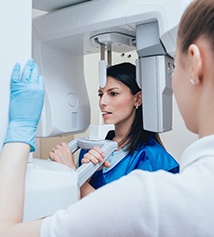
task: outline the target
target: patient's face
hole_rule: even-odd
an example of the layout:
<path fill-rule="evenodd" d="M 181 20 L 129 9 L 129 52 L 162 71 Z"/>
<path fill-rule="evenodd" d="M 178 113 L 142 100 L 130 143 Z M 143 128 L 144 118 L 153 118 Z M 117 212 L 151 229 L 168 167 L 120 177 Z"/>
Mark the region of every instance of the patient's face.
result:
<path fill-rule="evenodd" d="M 135 101 L 135 97 L 127 86 L 121 82 L 111 77 L 107 77 L 107 82 L 105 87 L 104 88 L 100 88 L 98 92 L 100 98 L 99 105 L 102 112 L 103 119 L 105 124 L 112 124 L 126 126 L 130 127 L 134 119 L 135 113 L 135 109 L 134 105 Z"/>

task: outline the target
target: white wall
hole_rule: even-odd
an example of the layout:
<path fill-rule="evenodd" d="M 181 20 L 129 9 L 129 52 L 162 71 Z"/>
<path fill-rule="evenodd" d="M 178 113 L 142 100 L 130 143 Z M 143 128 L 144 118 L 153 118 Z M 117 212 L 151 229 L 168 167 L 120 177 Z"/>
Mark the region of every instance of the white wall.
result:
<path fill-rule="evenodd" d="M 20 62 L 21 66 L 23 67 L 25 63 L 31 56 L 31 20 L 32 16 L 31 11 L 32 7 L 31 5 L 31 1 L 27 0 L 13 1 L 15 0 L 9 0 L 5 1 L 1 1 L 0 6 L 0 27 L 1 31 L 0 44 L 0 82 L 0 121 L 1 125 L 0 130 L 0 151 L 1 151 L 8 123 L 8 108 L 9 102 L 10 84 L 10 80 L 11 72 L 13 67 L 16 62 Z"/>

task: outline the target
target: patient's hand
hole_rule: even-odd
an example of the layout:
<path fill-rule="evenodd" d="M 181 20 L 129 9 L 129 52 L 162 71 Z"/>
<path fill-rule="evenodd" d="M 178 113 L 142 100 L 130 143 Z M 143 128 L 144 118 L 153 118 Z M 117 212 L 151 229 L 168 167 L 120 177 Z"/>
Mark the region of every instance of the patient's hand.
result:
<path fill-rule="evenodd" d="M 105 155 L 101 148 L 98 146 L 96 146 L 94 147 L 86 153 L 81 161 L 82 164 L 85 163 L 91 162 L 95 164 L 99 163 L 97 162 L 102 162 L 104 157 L 105 157 Z M 104 167 L 104 166 L 106 167 L 110 167 L 111 165 L 109 161 L 105 161 L 103 165 L 102 165 L 100 169 Z"/>
<path fill-rule="evenodd" d="M 49 154 L 49 158 L 53 161 L 61 163 L 68 166 L 74 170 L 76 170 L 76 167 L 72 153 L 67 143 L 63 142 L 62 142 L 52 149 Z"/>

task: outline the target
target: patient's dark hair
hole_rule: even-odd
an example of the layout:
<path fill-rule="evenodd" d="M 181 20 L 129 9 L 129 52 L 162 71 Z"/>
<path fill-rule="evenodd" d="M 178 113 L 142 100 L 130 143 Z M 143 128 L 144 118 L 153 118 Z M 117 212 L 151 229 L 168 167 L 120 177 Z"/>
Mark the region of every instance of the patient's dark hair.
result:
<path fill-rule="evenodd" d="M 136 109 L 135 119 L 134 120 L 132 126 L 131 126 L 127 135 L 119 144 L 121 147 L 125 142 L 129 141 L 128 142 L 127 150 L 129 154 L 132 154 L 137 148 L 139 144 L 141 145 L 145 145 L 149 142 L 149 137 L 151 137 L 160 144 L 162 145 L 162 143 L 158 134 L 153 132 L 147 131 L 143 129 L 142 107 L 142 105 L 140 105 L 138 109 Z M 137 93 L 141 90 L 138 85 L 136 79 L 136 66 L 130 63 L 122 63 L 120 64 L 114 65 L 107 68 L 107 76 L 111 77 L 121 82 L 127 86 L 130 90 L 133 95 Z M 114 131 L 112 131 L 107 135 L 107 139 L 112 139 L 114 136 Z"/>

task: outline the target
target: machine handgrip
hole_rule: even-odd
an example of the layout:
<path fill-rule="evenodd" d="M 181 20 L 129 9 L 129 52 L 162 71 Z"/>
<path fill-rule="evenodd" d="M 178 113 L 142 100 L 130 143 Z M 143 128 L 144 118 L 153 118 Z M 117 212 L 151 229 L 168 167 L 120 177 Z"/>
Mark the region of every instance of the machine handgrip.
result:
<path fill-rule="evenodd" d="M 76 171 L 78 175 L 78 186 L 81 187 L 93 174 L 108 158 L 113 151 L 117 150 L 118 146 L 116 142 L 108 140 L 92 140 L 84 138 L 80 138 L 82 139 L 75 139 L 73 140 L 69 143 L 68 144 L 72 152 L 73 153 L 80 148 L 88 150 L 94 147 L 94 146 L 98 146 L 101 147 L 106 156 L 105 157 L 102 162 L 96 163 L 98 164 L 92 164 L 94 163 L 90 162 L 86 164 L 82 164 Z"/>

